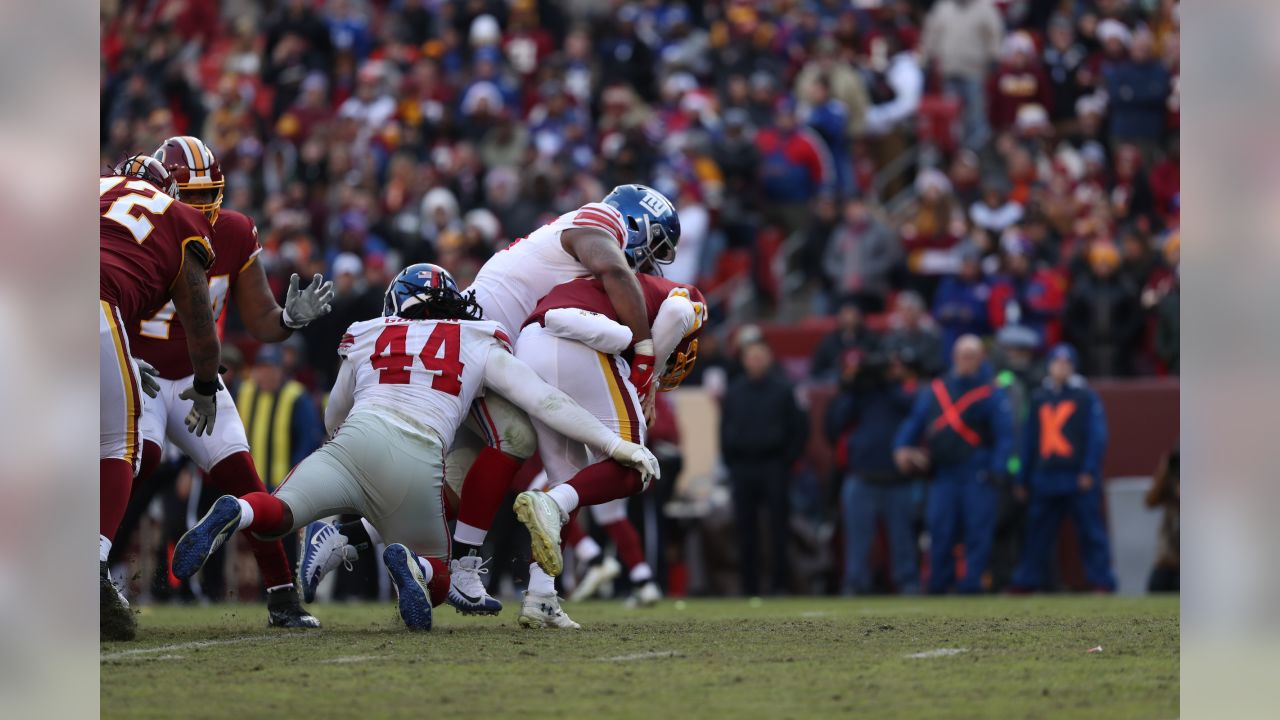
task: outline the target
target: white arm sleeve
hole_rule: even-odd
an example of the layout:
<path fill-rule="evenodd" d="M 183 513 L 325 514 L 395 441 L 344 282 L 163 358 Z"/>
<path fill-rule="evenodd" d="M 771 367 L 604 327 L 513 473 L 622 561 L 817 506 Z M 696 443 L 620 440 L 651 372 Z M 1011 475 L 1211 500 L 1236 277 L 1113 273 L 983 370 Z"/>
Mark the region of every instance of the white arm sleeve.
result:
<path fill-rule="evenodd" d="M 692 302 L 688 298 L 680 296 L 670 296 L 663 301 L 655 320 L 652 329 L 657 367 L 665 367 L 670 355 L 685 336 L 694 329 L 697 318 L 697 313 Z"/>
<path fill-rule="evenodd" d="M 609 455 L 621 444 L 622 439 L 560 390 L 544 382 L 531 367 L 495 345 L 488 355 L 484 377 L 484 383 L 536 419 L 563 435 Z"/>
<path fill-rule="evenodd" d="M 346 418 L 352 408 L 354 400 L 354 385 L 355 373 L 350 362 L 344 358 L 334 385 L 330 393 L 324 416 L 325 424 L 330 437 Z"/>

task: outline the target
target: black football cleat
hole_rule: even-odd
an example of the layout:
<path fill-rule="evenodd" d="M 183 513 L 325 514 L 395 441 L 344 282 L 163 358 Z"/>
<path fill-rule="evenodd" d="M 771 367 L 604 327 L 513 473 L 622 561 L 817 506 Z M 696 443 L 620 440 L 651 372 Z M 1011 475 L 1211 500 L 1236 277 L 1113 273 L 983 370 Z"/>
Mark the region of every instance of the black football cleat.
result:
<path fill-rule="evenodd" d="M 294 585 L 276 590 L 268 590 L 268 599 L 269 627 L 294 628 L 301 628 L 308 629 L 321 627 L 320 621 L 303 608 L 298 597 L 298 591 Z"/>
<path fill-rule="evenodd" d="M 100 562 L 100 641 L 129 641 L 135 639 L 137 628 L 134 613 L 109 576 L 106 562 Z"/>

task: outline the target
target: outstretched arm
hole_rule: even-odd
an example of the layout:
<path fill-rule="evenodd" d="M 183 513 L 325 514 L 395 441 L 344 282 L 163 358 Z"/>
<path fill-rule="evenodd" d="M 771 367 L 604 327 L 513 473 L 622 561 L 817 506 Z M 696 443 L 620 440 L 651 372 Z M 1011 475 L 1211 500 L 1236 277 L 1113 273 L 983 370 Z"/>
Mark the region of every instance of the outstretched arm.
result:
<path fill-rule="evenodd" d="M 298 289 L 299 279 L 297 274 L 293 274 L 284 309 L 277 304 L 260 263 L 255 260 L 238 275 L 234 288 L 234 297 L 241 316 L 250 334 L 257 340 L 269 343 L 280 342 L 288 338 L 296 328 L 300 328 L 329 312 L 333 295 L 332 282 L 324 282 L 320 275 L 316 275 L 311 284 L 305 289 Z"/>
<path fill-rule="evenodd" d="M 577 228 L 564 231 L 561 238 L 566 250 L 572 255 L 594 276 L 600 279 L 621 323 L 629 327 L 633 334 L 633 342 L 638 343 L 651 338 L 643 295 L 638 281 L 629 266 L 621 249 L 611 236 L 602 231 Z"/>
<path fill-rule="evenodd" d="M 657 460 L 642 446 L 626 441 L 611 431 L 562 391 L 546 383 L 526 364 L 495 345 L 489 354 L 485 368 L 484 383 L 536 419 L 564 436 L 587 445 L 610 456 L 621 464 L 635 468 L 654 477 L 659 477 Z"/>
<path fill-rule="evenodd" d="M 355 373 L 351 363 L 344 359 L 340 367 L 337 378 L 330 393 L 324 416 L 325 425 L 328 433 L 331 437 L 346 418 L 353 406 L 354 400 L 354 385 Z"/>

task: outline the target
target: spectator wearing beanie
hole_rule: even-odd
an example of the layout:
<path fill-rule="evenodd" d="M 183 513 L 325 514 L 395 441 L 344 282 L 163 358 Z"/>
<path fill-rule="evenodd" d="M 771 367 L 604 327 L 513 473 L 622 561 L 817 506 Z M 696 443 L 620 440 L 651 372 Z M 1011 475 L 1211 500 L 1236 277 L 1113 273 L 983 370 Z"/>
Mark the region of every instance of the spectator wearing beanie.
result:
<path fill-rule="evenodd" d="M 960 99 L 963 107 L 963 144 L 976 151 L 985 145 L 989 136 L 988 107 L 986 95 L 986 82 L 991 66 L 999 56 L 1004 33 L 1004 24 L 993 0 L 939 0 L 930 11 L 924 23 L 922 50 L 926 63 L 934 66 L 942 76 L 947 93 Z"/>

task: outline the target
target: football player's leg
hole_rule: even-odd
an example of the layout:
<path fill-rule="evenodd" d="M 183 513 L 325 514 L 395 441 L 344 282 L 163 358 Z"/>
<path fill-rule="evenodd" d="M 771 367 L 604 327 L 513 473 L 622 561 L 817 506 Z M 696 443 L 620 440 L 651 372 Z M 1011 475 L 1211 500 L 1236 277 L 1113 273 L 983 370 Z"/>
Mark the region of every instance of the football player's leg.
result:
<path fill-rule="evenodd" d="M 444 506 L 444 472 L 445 452 L 439 443 L 404 432 L 380 421 L 367 421 L 373 435 L 381 435 L 387 442 L 380 459 L 370 459 L 361 480 L 368 517 L 380 535 L 393 541 L 383 552 L 384 563 L 396 589 L 398 606 L 402 619 L 411 630 L 430 630 L 432 622 L 432 608 L 445 601 L 450 589 L 450 541 Z"/>
<path fill-rule="evenodd" d="M 455 435 L 453 447 L 447 457 L 446 472 L 448 484 L 459 494 L 458 520 L 455 527 L 453 552 L 456 558 L 478 554 L 506 495 L 512 478 L 518 470 L 522 461 L 509 455 L 490 443 L 497 436 L 495 427 L 488 421 L 478 399 L 473 405 L 467 420 Z"/>
<path fill-rule="evenodd" d="M 628 379 L 620 372 L 616 358 L 592 351 L 584 346 L 578 346 L 590 355 L 578 354 L 568 366 L 577 368 L 574 383 L 566 392 L 609 428 L 628 441 L 643 444 L 645 439 L 645 425 L 638 395 Z M 582 469 L 566 482 L 547 492 L 566 514 L 581 506 L 592 506 L 637 494 L 646 488 L 639 471 L 621 466 L 612 460 L 602 460 Z M 576 351 L 566 349 L 565 356 L 571 355 Z"/>
<path fill-rule="evenodd" d="M 118 313 L 109 304 L 101 303 L 100 308 L 100 625 L 102 640 L 129 640 L 136 636 L 136 623 L 127 603 L 108 577 L 107 564 L 112 542 L 126 510 L 133 478 L 137 470 L 141 448 L 138 428 L 142 399 L 140 380 L 128 350 L 127 340 Z"/>

